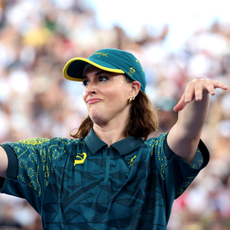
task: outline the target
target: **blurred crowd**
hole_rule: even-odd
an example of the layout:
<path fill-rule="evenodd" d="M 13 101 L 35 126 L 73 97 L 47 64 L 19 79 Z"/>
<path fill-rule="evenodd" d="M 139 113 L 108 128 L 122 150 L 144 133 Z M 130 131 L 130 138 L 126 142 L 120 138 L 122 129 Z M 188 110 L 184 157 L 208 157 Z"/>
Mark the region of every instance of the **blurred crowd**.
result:
<path fill-rule="evenodd" d="M 30 138 L 39 137 L 51 138 L 55 136 L 70 138 L 70 132 L 77 128 L 87 113 L 82 99 L 83 85 L 65 80 L 62 75 L 62 70 L 65 64 L 69 59 L 79 56 L 87 57 L 96 50 L 107 47 L 122 49 L 132 52 L 141 62 L 145 70 L 147 81 L 147 93 L 154 106 L 159 109 L 160 116 L 160 129 L 151 136 L 156 136 L 169 130 L 177 119 L 177 113 L 173 112 L 173 107 L 179 99 L 187 83 L 195 78 L 204 77 L 222 82 L 230 87 L 230 23 L 223 24 L 217 21 L 207 28 L 197 28 L 178 51 L 172 53 L 166 47 L 167 36 L 170 32 L 170 26 L 164 25 L 160 31 L 144 25 L 139 35 L 130 38 L 120 26 L 115 26 L 110 29 L 101 29 L 96 22 L 96 13 L 88 1 L 80 0 L 1 0 L 0 5 L 0 143 L 12 142 Z M 168 229 L 173 230 L 225 230 L 230 229 L 230 90 L 224 92 L 217 90 L 216 95 L 211 98 L 210 112 L 202 134 L 202 139 L 208 147 L 211 155 L 210 163 L 199 175 L 186 192 L 179 197 L 174 203 Z M 25 200 L 0 194 L 0 230 L 41 230 L 40 217 Z"/>

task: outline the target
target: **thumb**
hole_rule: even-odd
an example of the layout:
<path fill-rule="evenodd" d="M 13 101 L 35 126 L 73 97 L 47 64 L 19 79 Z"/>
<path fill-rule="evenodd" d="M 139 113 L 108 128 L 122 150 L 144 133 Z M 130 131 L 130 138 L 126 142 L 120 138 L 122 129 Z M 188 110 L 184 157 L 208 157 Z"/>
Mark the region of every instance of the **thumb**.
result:
<path fill-rule="evenodd" d="M 182 96 L 178 103 L 174 106 L 173 110 L 176 112 L 178 112 L 182 110 L 186 105 L 187 104 L 184 100 L 184 96 Z"/>

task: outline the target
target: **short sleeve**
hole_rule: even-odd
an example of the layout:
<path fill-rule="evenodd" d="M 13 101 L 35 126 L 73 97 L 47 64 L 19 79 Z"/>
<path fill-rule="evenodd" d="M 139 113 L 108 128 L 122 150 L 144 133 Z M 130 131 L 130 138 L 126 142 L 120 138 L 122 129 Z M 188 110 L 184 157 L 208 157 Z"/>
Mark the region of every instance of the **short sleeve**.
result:
<path fill-rule="evenodd" d="M 5 178 L 1 192 L 4 193 L 27 199 L 32 206 L 37 210 L 39 205 L 38 201 L 44 192 L 49 183 L 49 179 L 56 164 L 63 154 L 65 154 L 68 147 L 69 143 L 68 139 L 52 138 L 54 139 L 35 138 L 37 139 L 29 139 L 24 141 L 20 141 L 16 143 L 12 143 L 1 145 L 5 150 L 7 154 L 9 163 L 7 173 L 7 177 Z"/>
<path fill-rule="evenodd" d="M 208 150 L 202 141 L 200 140 L 193 162 L 190 164 L 183 160 L 170 149 L 167 143 L 167 133 L 161 135 L 155 143 L 155 157 L 159 172 L 164 185 L 165 191 L 171 195 L 169 196 L 174 196 L 174 199 L 180 196 L 184 192 L 201 170 L 208 164 L 209 158 L 209 154 Z"/>

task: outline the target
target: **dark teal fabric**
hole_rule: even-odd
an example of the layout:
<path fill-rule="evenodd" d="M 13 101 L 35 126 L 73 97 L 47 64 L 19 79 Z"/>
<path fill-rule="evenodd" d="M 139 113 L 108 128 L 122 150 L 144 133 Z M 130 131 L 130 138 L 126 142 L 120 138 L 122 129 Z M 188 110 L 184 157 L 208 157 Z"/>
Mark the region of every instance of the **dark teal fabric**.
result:
<path fill-rule="evenodd" d="M 208 162 L 209 154 L 204 144 L 200 142 L 195 159 L 191 165 L 185 162 L 171 151 L 166 142 L 167 134 L 163 134 L 159 137 L 150 139 L 146 141 L 130 137 L 113 144 L 110 148 L 91 130 L 90 134 L 84 139 L 79 140 L 58 138 L 48 139 L 32 139 L 3 145 L 10 159 L 15 158 L 12 162 L 19 162 L 13 166 L 11 162 L 8 172 L 16 168 L 15 176 L 9 173 L 0 192 L 24 198 L 41 214 L 43 229 L 48 230 L 90 230 L 94 229 L 107 230 L 121 229 L 126 230 L 165 230 L 168 222 L 173 201 L 186 189 L 200 171 Z"/>

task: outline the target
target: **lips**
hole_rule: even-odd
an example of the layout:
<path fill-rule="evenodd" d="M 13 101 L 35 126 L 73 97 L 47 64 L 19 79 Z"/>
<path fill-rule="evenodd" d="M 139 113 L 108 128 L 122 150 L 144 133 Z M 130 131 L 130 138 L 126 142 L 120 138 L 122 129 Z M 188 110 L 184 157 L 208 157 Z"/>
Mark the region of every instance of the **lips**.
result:
<path fill-rule="evenodd" d="M 101 99 L 97 98 L 93 98 L 86 101 L 88 104 L 93 104 L 101 101 Z"/>

